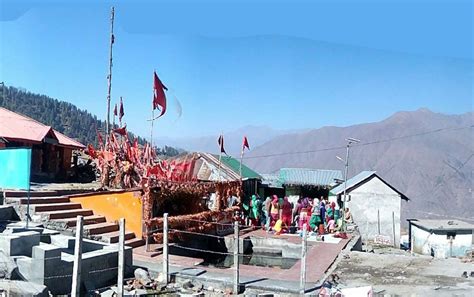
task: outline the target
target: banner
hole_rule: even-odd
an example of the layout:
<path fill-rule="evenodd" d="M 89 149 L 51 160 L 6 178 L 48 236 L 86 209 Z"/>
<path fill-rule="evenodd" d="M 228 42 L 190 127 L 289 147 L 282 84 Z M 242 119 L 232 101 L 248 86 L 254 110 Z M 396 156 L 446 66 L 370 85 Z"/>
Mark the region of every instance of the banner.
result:
<path fill-rule="evenodd" d="M 0 188 L 6 189 L 23 190 L 29 190 L 30 186 L 31 160 L 32 150 L 29 148 L 10 148 L 6 149 L 0 149 Z"/>

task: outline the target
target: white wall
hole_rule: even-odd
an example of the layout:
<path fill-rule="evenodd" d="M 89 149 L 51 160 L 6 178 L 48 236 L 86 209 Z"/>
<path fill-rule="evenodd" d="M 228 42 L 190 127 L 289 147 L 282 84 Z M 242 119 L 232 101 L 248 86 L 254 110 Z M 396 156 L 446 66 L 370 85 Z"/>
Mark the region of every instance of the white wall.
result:
<path fill-rule="evenodd" d="M 389 238 L 392 243 L 395 237 L 395 247 L 399 247 L 400 241 L 400 222 L 401 200 L 401 196 L 381 181 L 378 177 L 374 177 L 349 193 L 350 197 L 350 201 L 346 201 L 346 205 L 351 211 L 354 221 L 358 226 L 363 240 L 374 240 L 378 234 L 378 225 L 377 212 L 380 211 L 380 234 Z M 393 221 L 395 226 L 395 236 L 393 230 Z M 394 221 L 392 218 L 392 211 L 394 214 Z"/>
<path fill-rule="evenodd" d="M 451 251 L 453 257 L 458 257 L 465 256 L 467 252 L 471 250 L 473 236 L 472 233 L 458 232 L 453 240 L 452 249 L 450 245 L 450 241 L 447 237 L 447 232 L 441 232 L 431 233 L 414 225 L 411 225 L 411 237 L 412 251 L 420 254 L 431 255 L 432 249 L 435 258 L 445 258 L 450 257 Z"/>

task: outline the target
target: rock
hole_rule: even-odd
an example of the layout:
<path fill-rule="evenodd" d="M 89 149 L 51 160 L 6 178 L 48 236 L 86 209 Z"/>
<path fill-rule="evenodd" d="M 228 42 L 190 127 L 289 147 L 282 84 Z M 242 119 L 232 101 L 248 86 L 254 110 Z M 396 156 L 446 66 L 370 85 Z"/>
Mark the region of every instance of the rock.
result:
<path fill-rule="evenodd" d="M 209 286 L 206 290 L 210 292 L 214 292 L 214 288 L 211 286 Z"/>
<path fill-rule="evenodd" d="M 196 281 L 194 284 L 194 287 L 192 289 L 193 291 L 198 292 L 202 291 L 204 286 L 203 285 L 202 283 Z"/>
<path fill-rule="evenodd" d="M 0 279 L 11 279 L 11 277 L 14 272 L 17 268 L 16 264 L 11 257 L 7 256 L 7 254 L 2 250 L 0 250 Z"/>
<path fill-rule="evenodd" d="M 156 282 L 160 283 L 164 283 L 165 279 L 164 274 L 161 272 L 160 271 L 155 279 Z"/>
<path fill-rule="evenodd" d="M 150 277 L 147 271 L 141 268 L 137 268 L 134 272 L 135 279 L 139 280 L 139 281 L 141 284 L 146 285 L 150 283 L 151 281 Z"/>
<path fill-rule="evenodd" d="M 8 289 L 10 296 L 21 296 L 42 297 L 49 297 L 50 294 L 46 286 L 39 284 L 28 282 L 16 280 L 0 280 L 0 292 L 6 292 Z"/>
<path fill-rule="evenodd" d="M 182 288 L 186 289 L 190 289 L 194 287 L 194 284 L 190 281 L 186 281 L 186 282 L 182 284 Z"/>
<path fill-rule="evenodd" d="M 148 294 L 148 292 L 146 290 L 142 289 L 136 289 L 131 291 L 126 294 L 123 295 L 126 296 L 147 296 Z"/>

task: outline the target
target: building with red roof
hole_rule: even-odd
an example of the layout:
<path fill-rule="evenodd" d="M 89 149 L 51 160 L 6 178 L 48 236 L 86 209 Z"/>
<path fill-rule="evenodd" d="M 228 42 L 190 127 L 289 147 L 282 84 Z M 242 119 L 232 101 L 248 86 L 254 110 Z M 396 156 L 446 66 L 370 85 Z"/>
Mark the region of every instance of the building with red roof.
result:
<path fill-rule="evenodd" d="M 28 147 L 32 148 L 32 163 L 31 167 L 32 173 L 32 178 L 58 179 L 62 179 L 66 177 L 71 168 L 72 151 L 83 149 L 86 147 L 77 141 L 72 139 L 48 126 L 26 116 L 16 113 L 4 108 L 0 107 L 0 149 L 5 147 L 9 148 L 14 147 Z"/>

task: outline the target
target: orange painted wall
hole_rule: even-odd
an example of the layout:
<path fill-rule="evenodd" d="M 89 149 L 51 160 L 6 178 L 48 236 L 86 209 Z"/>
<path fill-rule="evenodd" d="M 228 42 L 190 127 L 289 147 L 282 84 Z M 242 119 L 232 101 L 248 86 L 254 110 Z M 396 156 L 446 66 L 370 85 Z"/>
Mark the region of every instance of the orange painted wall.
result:
<path fill-rule="evenodd" d="M 137 238 L 142 238 L 142 204 L 140 196 L 140 192 L 134 191 L 136 192 L 125 192 L 117 193 L 111 192 L 100 194 L 91 194 L 86 196 L 74 197 L 69 197 L 72 202 L 81 203 L 83 209 L 92 209 L 96 215 L 101 215 L 106 217 L 107 222 L 112 222 L 117 221 L 121 218 L 125 218 L 126 226 L 126 230 L 134 232 Z"/>

